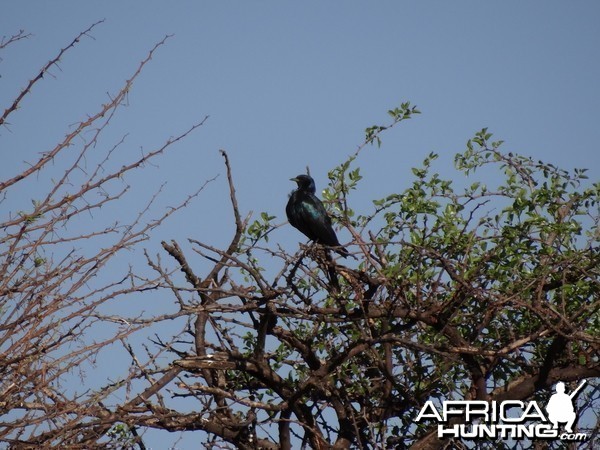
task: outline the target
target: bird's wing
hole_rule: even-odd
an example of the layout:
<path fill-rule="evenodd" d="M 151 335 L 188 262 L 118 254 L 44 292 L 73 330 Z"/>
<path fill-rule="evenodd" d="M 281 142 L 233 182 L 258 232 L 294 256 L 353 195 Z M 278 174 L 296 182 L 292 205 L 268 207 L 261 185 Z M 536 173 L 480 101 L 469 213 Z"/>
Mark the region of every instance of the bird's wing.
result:
<path fill-rule="evenodd" d="M 338 246 L 339 244 L 337 237 L 332 227 L 330 218 L 321 201 L 315 196 L 311 195 L 306 197 L 305 197 L 301 203 L 301 214 L 303 218 L 303 222 L 306 223 L 311 233 L 313 240 L 316 240 L 323 244 L 333 246 Z"/>
<path fill-rule="evenodd" d="M 311 240 L 318 240 L 318 231 L 313 224 L 316 213 L 310 203 L 299 200 L 296 202 L 289 204 L 288 217 L 290 224 L 299 230 Z"/>

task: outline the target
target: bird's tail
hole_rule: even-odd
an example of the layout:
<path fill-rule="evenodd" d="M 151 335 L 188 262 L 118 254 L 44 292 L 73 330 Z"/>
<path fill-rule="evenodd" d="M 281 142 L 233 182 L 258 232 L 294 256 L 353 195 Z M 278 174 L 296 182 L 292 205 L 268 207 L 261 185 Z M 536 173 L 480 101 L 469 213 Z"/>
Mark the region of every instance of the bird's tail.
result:
<path fill-rule="evenodd" d="M 334 261 L 333 260 L 331 255 L 331 251 L 327 248 L 324 249 L 325 258 L 326 262 L 325 261 L 328 277 L 331 285 L 335 291 L 339 292 L 340 288 Z"/>
<path fill-rule="evenodd" d="M 336 246 L 331 248 L 340 255 L 345 258 L 349 257 L 350 256 L 354 256 L 347 251 L 345 247 L 341 246 Z"/>

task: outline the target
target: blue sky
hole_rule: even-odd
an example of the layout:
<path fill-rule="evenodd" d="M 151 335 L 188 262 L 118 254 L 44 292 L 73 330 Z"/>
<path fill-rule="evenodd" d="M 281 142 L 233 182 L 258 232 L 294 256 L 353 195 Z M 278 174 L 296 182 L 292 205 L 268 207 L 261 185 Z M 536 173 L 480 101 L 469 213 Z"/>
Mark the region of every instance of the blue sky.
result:
<path fill-rule="evenodd" d="M 273 3 L 183 2 L 168 5 L 163 2 L 121 2 L 110 5 L 75 2 L 11 2 L 0 18 L 0 27 L 5 35 L 22 28 L 34 35 L 29 40 L 14 46 L 2 57 L 0 98 L 11 99 L 36 70 L 79 32 L 98 19 L 107 20 L 63 60 L 53 79 L 43 80 L 20 112 L 12 116 L 10 131 L 1 135 L 15 151 L 8 157 L 20 160 L 31 150 L 65 134 L 66 127 L 92 111 L 127 78 L 150 47 L 167 34 L 173 34 L 148 67 L 129 96 L 130 106 L 121 115 L 115 136 L 127 131 L 130 147 L 147 149 L 210 114 L 205 127 L 181 144 L 176 156 L 165 159 L 154 177 L 168 181 L 169 196 L 185 192 L 223 170 L 218 148 L 230 152 L 242 205 L 254 211 L 268 210 L 278 216 L 292 186 L 288 179 L 310 165 L 320 188 L 328 171 L 361 144 L 366 126 L 387 122 L 386 110 L 408 99 L 424 113 L 385 136 L 383 149 L 363 155 L 367 199 L 405 188 L 412 168 L 431 150 L 442 154 L 441 170 L 447 170 L 452 157 L 476 131 L 485 126 L 506 142 L 506 150 L 527 154 L 567 167 L 598 167 L 598 118 L 600 63 L 598 56 L 600 6 L 593 2 L 505 2 L 496 4 L 468 2 L 379 2 L 370 6 L 356 2 Z M 217 198 L 224 185 L 223 177 L 209 195 Z M 30 134 L 31 123 L 39 123 L 42 129 Z M 273 192 L 281 192 L 279 204 Z"/>
<path fill-rule="evenodd" d="M 474 133 L 485 126 L 506 143 L 503 149 L 539 158 L 566 168 L 589 168 L 591 180 L 599 179 L 600 106 L 600 2 L 588 1 L 469 2 L 465 1 L 295 2 L 71 2 L 4 2 L 0 15 L 0 35 L 10 35 L 23 28 L 33 36 L 6 49 L 0 59 L 0 101 L 4 108 L 49 59 L 94 21 L 106 19 L 64 59 L 34 90 L 4 129 L 0 129 L 1 179 L 14 174 L 27 161 L 56 144 L 72 125 L 97 109 L 130 75 L 150 48 L 166 35 L 173 35 L 155 56 L 130 93 L 128 107 L 120 111 L 105 146 L 128 133 L 123 158 L 138 156 L 141 147 L 147 151 L 209 115 L 205 125 L 152 166 L 128 180 L 134 187 L 123 208 L 132 210 L 163 182 L 167 182 L 161 205 L 173 204 L 217 174 L 221 174 L 190 207 L 174 218 L 147 244 L 155 254 L 161 239 L 193 237 L 218 246 L 230 240 L 231 218 L 220 148 L 230 154 L 242 212 L 269 212 L 283 222 L 288 192 L 295 186 L 288 179 L 310 167 L 319 189 L 324 186 L 327 172 L 363 143 L 365 127 L 389 122 L 385 111 L 407 101 L 417 105 L 423 114 L 384 135 L 382 148 L 365 151 L 357 162 L 364 170 L 363 188 L 351 198 L 359 212 L 367 214 L 371 199 L 405 189 L 411 182 L 411 170 L 432 150 L 442 155 L 435 169 L 447 177 L 455 177 L 450 161 Z M 304 238 L 289 226 L 278 229 L 271 237 L 292 251 Z M 33 187 L 20 193 L 25 204 L 38 195 Z"/>

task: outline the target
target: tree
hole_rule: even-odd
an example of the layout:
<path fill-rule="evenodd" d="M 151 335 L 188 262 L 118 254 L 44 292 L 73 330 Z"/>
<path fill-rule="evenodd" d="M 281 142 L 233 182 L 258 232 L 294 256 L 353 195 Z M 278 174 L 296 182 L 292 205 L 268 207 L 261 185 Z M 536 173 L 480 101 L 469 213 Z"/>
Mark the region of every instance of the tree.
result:
<path fill-rule="evenodd" d="M 84 128 L 99 130 L 83 143 L 78 158 L 67 167 L 64 177 L 28 212 L 16 212 L 3 219 L 0 295 L 2 380 L 0 384 L 0 440 L 16 448 L 145 448 L 144 429 L 207 432 L 206 448 L 275 449 L 298 448 L 441 448 L 449 443 L 438 439 L 434 425 L 414 420 L 424 403 L 451 398 L 490 401 L 548 399 L 554 383 L 589 379 L 578 408 L 591 448 L 600 428 L 591 411 L 598 407 L 599 345 L 599 183 L 587 185 L 585 170 L 566 171 L 550 164 L 503 151 L 486 128 L 478 132 L 456 158 L 457 180 L 468 176 L 470 185 L 462 188 L 432 171 L 437 154 L 428 155 L 407 189 L 374 201 L 372 212 L 352 211 L 352 195 L 360 191 L 361 175 L 356 159 L 374 144 L 380 145 L 383 133 L 420 112 L 408 102 L 389 112 L 391 124 L 367 128 L 365 142 L 349 158 L 329 173 L 330 184 L 322 194 L 337 225 L 350 231 L 355 261 L 332 261 L 319 245 L 307 245 L 291 255 L 269 239 L 278 212 L 262 212 L 256 220 L 237 203 L 232 164 L 223 150 L 234 228 L 228 247 L 219 249 L 205 240 L 162 242 L 164 253 L 145 257 L 153 276 L 131 269 L 126 277 L 97 286 L 92 281 L 117 254 L 140 244 L 165 218 L 185 206 L 196 193 L 157 219 L 89 231 L 75 236 L 64 234 L 73 218 L 110 202 L 121 202 L 125 193 L 112 183 L 164 151 L 203 122 L 109 175 L 100 169 L 113 155 L 109 146 L 106 157 L 88 177 L 75 179 L 86 152 L 109 122 L 152 52 L 119 94 L 25 172 L 0 184 L 3 195 L 55 160 Z M 81 392 L 63 386 L 77 368 L 87 365 L 117 342 L 131 355 L 131 364 L 117 377 Z M 169 300 L 163 311 L 150 317 L 129 317 L 104 311 L 101 306 L 117 297 L 157 293 Z M 91 256 L 70 249 L 75 241 L 98 238 L 102 246 Z M 503 174 L 504 181 L 490 187 L 477 177 L 483 170 Z M 476 444 L 481 448 L 517 448 L 523 444 L 502 441 Z M 111 330 L 102 341 L 91 340 L 89 329 Z M 171 334 L 153 331 L 166 322 Z M 116 238 L 108 248 L 103 239 L 114 234 Z M 9 107 L 2 121 L 17 108 Z M 143 345 L 134 337 L 147 336 Z"/>

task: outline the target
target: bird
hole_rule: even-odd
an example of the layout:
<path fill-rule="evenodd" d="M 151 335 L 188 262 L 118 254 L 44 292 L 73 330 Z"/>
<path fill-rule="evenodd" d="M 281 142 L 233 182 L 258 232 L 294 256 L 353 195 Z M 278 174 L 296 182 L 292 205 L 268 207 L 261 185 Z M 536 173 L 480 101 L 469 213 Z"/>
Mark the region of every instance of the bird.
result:
<path fill-rule="evenodd" d="M 345 258 L 349 255 L 348 251 L 340 244 L 331 223 L 331 219 L 320 199 L 315 195 L 316 189 L 314 179 L 308 175 L 301 174 L 289 180 L 297 182 L 297 189 L 292 192 L 289 198 L 286 208 L 286 214 L 290 224 L 301 232 L 311 240 L 320 244 L 331 247 L 338 253 Z"/>

